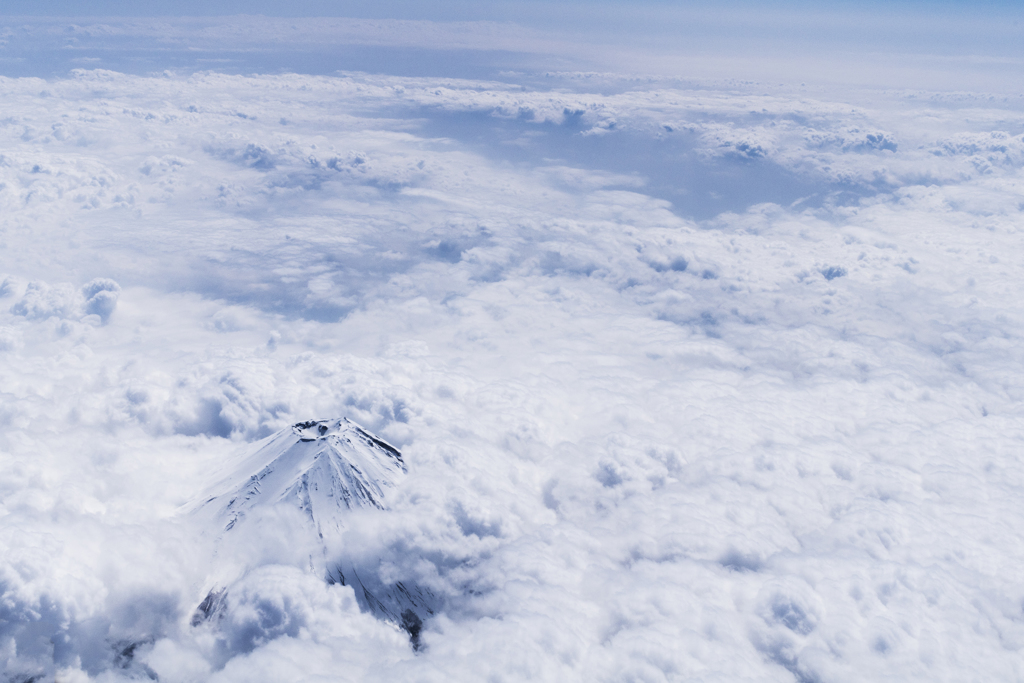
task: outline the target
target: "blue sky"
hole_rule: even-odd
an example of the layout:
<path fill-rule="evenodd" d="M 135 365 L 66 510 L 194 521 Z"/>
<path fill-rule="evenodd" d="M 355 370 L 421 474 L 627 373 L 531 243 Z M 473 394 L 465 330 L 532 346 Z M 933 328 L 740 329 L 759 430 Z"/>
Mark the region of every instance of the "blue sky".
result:
<path fill-rule="evenodd" d="M 474 2 L 467 0 L 440 2 L 418 2 L 411 0 L 390 0 L 383 2 L 368 0 L 298 0 L 291 2 L 276 0 L 153 0 L 146 2 L 135 0 L 104 0 L 85 2 L 70 2 L 66 0 L 6 0 L 1 15 L 50 16 L 208 16 L 242 14 L 260 14 L 270 16 L 338 16 L 451 20 L 510 20 L 545 17 L 551 18 L 585 12 L 626 10 L 631 13 L 655 12 L 659 14 L 694 13 L 716 14 L 733 11 L 762 15 L 795 12 L 811 15 L 847 14 L 891 16 L 905 14 L 973 18 L 986 14 L 1021 15 L 1019 3 L 996 0 L 969 3 L 955 0 L 933 1 L 872 2 L 837 0 L 822 3 L 803 0 L 770 3 L 733 0 L 729 2 L 680 2 L 669 0 L 648 0 L 644 2 L 556 0 L 507 2 Z"/>
<path fill-rule="evenodd" d="M 73 68 L 100 68 L 136 73 L 217 69 L 238 73 L 271 72 L 329 73 L 350 70 L 410 75 L 493 77 L 503 71 L 585 70 L 799 82 L 827 82 L 866 86 L 1016 92 L 1023 69 L 1021 9 L 1009 3 L 844 2 L 812 3 L 798 0 L 765 4 L 741 1 L 710 4 L 691 2 L 585 2 L 566 0 L 542 2 L 448 2 L 299 0 L 287 3 L 276 0 L 155 1 L 110 0 L 77 4 L 57 1 L 9 0 L 4 3 L 0 23 L 8 33 L 0 50 L 0 74 L 11 75 L 61 76 Z M 527 32 L 501 29 L 502 46 L 490 43 L 494 27 L 458 28 L 477 35 L 475 46 L 456 49 L 432 30 L 392 27 L 387 43 L 368 44 L 352 33 L 312 41 L 310 28 L 300 28 L 300 42 L 287 18 L 317 16 L 394 20 L 497 22 L 516 24 Z M 122 22 L 114 35 L 106 31 L 66 32 L 61 16 L 83 26 L 99 18 L 122 17 L 204 17 L 223 26 L 218 39 L 186 22 L 169 33 Z M 243 14 L 265 16 L 258 33 L 227 27 L 239 22 L 211 18 Z"/>
<path fill-rule="evenodd" d="M 288 3 L 277 0 L 103 0 L 77 3 L 64 0 L 6 0 L 0 16 L 77 17 L 122 17 L 262 15 L 272 17 L 311 17 L 320 16 L 447 21 L 493 21 L 510 22 L 551 31 L 588 35 L 612 42 L 628 44 L 636 41 L 644 47 L 664 41 L 708 42 L 708 49 L 731 49 L 730 39 L 742 46 L 754 44 L 797 47 L 802 44 L 815 49 L 888 49 L 941 55 L 970 54 L 1014 56 L 1020 53 L 1024 16 L 1019 3 L 991 0 L 987 2 L 857 2 L 838 0 L 823 3 L 800 0 L 767 3 L 739 0 L 711 3 L 649 0 L 645 2 L 557 0 L 514 2 L 474 2 L 467 0 L 419 2 L 411 0 L 297 0 Z"/>

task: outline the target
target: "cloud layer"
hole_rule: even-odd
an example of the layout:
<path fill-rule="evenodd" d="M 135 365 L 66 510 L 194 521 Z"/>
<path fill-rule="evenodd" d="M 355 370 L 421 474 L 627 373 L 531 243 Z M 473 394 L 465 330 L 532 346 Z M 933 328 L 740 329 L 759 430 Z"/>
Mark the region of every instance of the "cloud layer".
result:
<path fill-rule="evenodd" d="M 1016 577 L 1021 545 L 1019 227 L 1023 151 L 1020 99 L 987 94 L 869 91 L 854 94 L 740 83 L 698 89 L 674 82 L 580 72 L 512 75 L 505 82 L 344 74 L 333 76 L 130 75 L 81 70 L 62 80 L 1 79 L 0 240 L 6 255 L 0 275 L 0 655 L 8 678 L 212 680 L 450 680 L 844 680 L 1020 677 L 1024 592 Z M 217 628 L 190 625 L 218 553 L 180 513 L 251 442 L 299 420 L 347 415 L 401 448 L 410 472 L 387 515 L 355 519 L 343 541 L 348 552 L 378 559 L 381 581 L 411 580 L 445 597 L 445 612 L 425 625 L 418 654 L 405 634 L 361 612 L 351 588 L 321 582 L 295 550 L 288 514 L 265 519 L 265 544 Z"/>

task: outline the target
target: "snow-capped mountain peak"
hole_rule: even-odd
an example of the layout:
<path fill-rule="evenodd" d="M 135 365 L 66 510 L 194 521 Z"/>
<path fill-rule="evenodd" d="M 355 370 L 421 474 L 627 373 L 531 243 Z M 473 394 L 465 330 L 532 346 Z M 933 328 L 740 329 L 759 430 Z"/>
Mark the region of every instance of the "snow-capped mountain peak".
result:
<path fill-rule="evenodd" d="M 329 583 L 350 585 L 361 608 L 406 630 L 416 648 L 423 621 L 433 615 L 439 603 L 432 593 L 411 583 L 381 581 L 377 574 L 378 560 L 363 558 L 357 562 L 345 552 L 341 540 L 354 509 L 387 510 L 387 496 L 396 489 L 407 470 L 400 451 L 346 418 L 299 422 L 261 441 L 194 511 L 218 540 L 218 545 L 227 540 L 256 546 L 264 530 L 261 524 L 246 522 L 273 507 L 297 508 L 308 523 L 294 540 L 295 554 L 288 563 L 308 567 Z M 192 617 L 192 626 L 199 626 L 227 609 L 233 580 L 215 579 Z"/>
<path fill-rule="evenodd" d="M 298 423 L 270 437 L 235 469 L 218 487 L 221 492 L 208 498 L 201 507 L 214 509 L 222 530 L 230 531 L 257 505 L 293 504 L 305 512 L 321 534 L 342 529 L 344 511 L 354 508 L 386 509 L 386 497 L 407 470 L 399 451 L 346 418 L 332 420 L 313 420 Z"/>

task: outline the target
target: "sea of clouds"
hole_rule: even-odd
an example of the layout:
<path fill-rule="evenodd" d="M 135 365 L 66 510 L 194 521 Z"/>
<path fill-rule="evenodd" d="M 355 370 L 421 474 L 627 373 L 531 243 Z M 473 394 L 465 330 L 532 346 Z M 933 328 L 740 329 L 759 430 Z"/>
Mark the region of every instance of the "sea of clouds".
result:
<path fill-rule="evenodd" d="M 987 92 L 821 87 L 753 81 L 702 81 L 591 72 L 504 71 L 487 80 L 345 72 L 328 75 L 167 72 L 145 75 L 85 68 L 58 78 L 0 77 L 0 668 L 8 681 L 453 681 L 708 681 L 1017 680 L 1024 678 L 1024 540 L 1022 230 L 1024 211 L 1024 98 Z M 442 596 L 445 610 L 425 624 L 418 652 L 403 631 L 360 611 L 350 586 L 328 585 L 304 564 L 286 517 L 265 520 L 264 546 L 234 550 L 252 561 L 218 625 L 193 627 L 190 620 L 208 585 L 212 550 L 184 509 L 254 442 L 300 420 L 347 416 L 401 449 L 410 472 L 386 515 L 356 516 L 344 543 L 360 556 L 378 557 L 381 581 L 412 581 Z"/>

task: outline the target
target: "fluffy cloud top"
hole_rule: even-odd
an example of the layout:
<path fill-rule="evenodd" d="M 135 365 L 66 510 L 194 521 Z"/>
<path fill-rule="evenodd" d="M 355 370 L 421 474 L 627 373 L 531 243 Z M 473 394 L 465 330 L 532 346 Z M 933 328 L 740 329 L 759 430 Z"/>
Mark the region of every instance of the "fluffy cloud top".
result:
<path fill-rule="evenodd" d="M 94 320 L 106 322 L 115 309 L 120 292 L 120 285 L 108 278 L 95 278 L 77 290 L 68 283 L 62 283 L 52 286 L 44 282 L 32 282 L 28 283 L 22 296 L 11 308 L 12 313 L 31 319 L 47 319 L 52 317 L 68 320 L 83 320 L 90 316 Z M 5 291 L 17 286 L 9 277 L 4 284 Z"/>

